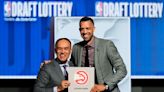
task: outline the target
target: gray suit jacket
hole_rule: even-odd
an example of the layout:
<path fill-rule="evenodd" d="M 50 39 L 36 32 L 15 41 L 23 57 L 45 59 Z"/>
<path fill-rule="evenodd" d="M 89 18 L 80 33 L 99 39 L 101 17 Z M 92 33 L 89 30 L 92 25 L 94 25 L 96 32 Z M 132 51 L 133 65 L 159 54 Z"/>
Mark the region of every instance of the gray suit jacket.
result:
<path fill-rule="evenodd" d="M 37 77 L 36 82 L 34 86 L 34 92 L 53 92 L 53 87 L 58 86 L 60 85 L 62 80 L 66 80 L 65 79 L 59 64 L 55 59 L 54 61 L 48 64 L 44 64 L 42 68 L 41 67 Z M 69 65 L 72 66 L 71 62 L 69 62 Z"/>
<path fill-rule="evenodd" d="M 98 38 L 95 37 L 95 50 L 94 61 L 96 73 L 98 83 L 101 84 L 106 84 L 110 87 L 109 88 L 108 92 L 119 92 L 119 90 L 117 84 L 119 82 L 126 76 L 127 72 L 125 65 L 115 46 L 112 41 L 108 40 L 106 40 Z M 71 56 L 71 60 L 74 64 L 76 66 L 81 66 L 82 58 L 82 54 L 84 43 L 83 41 L 78 43 L 73 46 L 73 51 Z M 114 68 L 115 72 L 113 70 Z"/>

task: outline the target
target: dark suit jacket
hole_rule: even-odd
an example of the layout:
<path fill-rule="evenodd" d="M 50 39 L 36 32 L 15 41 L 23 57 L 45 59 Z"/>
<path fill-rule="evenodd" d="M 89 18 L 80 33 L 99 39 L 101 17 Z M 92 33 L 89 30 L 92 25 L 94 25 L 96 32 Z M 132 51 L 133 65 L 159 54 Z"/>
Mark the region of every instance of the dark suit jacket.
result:
<path fill-rule="evenodd" d="M 53 87 L 58 86 L 60 85 L 62 80 L 66 80 L 65 79 L 59 64 L 55 59 L 54 61 L 48 64 L 44 64 L 42 68 L 40 70 L 37 77 L 36 82 L 34 86 L 34 92 L 53 92 Z M 69 64 L 71 66 L 73 66 L 70 61 Z"/>
<path fill-rule="evenodd" d="M 97 80 L 99 84 L 107 84 L 109 87 L 109 92 L 119 92 L 119 90 L 117 84 L 119 82 L 126 76 L 127 72 L 125 65 L 115 46 L 112 41 L 108 40 L 106 40 L 98 38 L 95 37 L 95 50 L 94 61 L 96 72 Z M 82 54 L 84 43 L 83 41 L 78 43 L 73 46 L 73 51 L 71 56 L 71 60 L 74 64 L 76 66 L 81 66 L 82 60 Z M 115 69 L 115 72 L 112 70 Z"/>

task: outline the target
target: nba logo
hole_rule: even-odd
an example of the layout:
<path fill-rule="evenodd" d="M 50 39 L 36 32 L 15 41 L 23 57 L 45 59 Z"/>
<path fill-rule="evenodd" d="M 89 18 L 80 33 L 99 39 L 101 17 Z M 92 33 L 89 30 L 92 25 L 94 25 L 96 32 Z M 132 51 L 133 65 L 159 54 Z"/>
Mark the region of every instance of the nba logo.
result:
<path fill-rule="evenodd" d="M 95 10 L 96 16 L 103 16 L 103 3 L 101 2 L 96 2 L 95 8 L 97 8 Z"/>
<path fill-rule="evenodd" d="M 7 1 L 5 1 L 4 4 L 4 16 L 7 17 L 11 16 L 11 2 Z"/>

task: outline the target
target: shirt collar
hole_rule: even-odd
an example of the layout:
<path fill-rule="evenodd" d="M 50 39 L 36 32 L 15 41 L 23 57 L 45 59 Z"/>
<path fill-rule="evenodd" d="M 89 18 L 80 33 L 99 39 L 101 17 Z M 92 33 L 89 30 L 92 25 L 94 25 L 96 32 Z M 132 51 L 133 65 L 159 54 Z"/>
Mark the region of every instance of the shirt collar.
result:
<path fill-rule="evenodd" d="M 69 66 L 68 62 L 64 64 L 60 64 L 61 67 L 64 66 L 68 67 Z"/>
<path fill-rule="evenodd" d="M 95 45 L 95 37 L 93 37 L 93 39 L 90 44 L 86 44 L 84 47 L 88 46 L 89 47 L 93 47 L 94 49 Z"/>
<path fill-rule="evenodd" d="M 67 63 L 63 63 L 58 59 L 57 58 L 55 59 L 59 64 L 61 66 L 65 66 L 63 65 L 69 66 L 69 62 L 68 64 L 69 61 L 65 62 Z"/>

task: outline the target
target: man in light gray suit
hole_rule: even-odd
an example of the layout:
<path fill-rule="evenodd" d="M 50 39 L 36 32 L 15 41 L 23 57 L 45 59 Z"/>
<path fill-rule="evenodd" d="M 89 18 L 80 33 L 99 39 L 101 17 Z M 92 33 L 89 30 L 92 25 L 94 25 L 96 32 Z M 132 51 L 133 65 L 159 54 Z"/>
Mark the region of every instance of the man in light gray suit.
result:
<path fill-rule="evenodd" d="M 80 30 L 81 37 L 82 37 L 84 41 L 78 43 L 73 46 L 73 51 L 71 56 L 71 60 L 72 62 L 75 66 L 84 67 L 95 67 L 95 84 L 93 88 L 92 87 L 91 92 L 120 92 L 120 91 L 117 85 L 118 83 L 119 82 L 126 76 L 127 72 L 125 65 L 117 49 L 112 41 L 108 40 L 101 39 L 94 36 L 95 27 L 94 26 L 94 22 L 92 18 L 88 17 L 83 17 L 80 21 L 79 26 L 80 26 L 79 30 Z"/>
<path fill-rule="evenodd" d="M 68 80 L 67 79 L 67 75 L 68 77 L 65 66 L 72 66 L 74 65 L 70 63 L 72 62 L 68 62 L 68 59 L 71 52 L 71 43 L 69 39 L 65 38 L 61 38 L 57 40 L 56 43 L 55 49 L 57 57 L 55 60 L 50 60 L 52 61 L 48 63 L 43 65 L 40 69 L 40 70 L 37 77 L 36 82 L 34 86 L 34 92 L 68 92 L 68 89 L 67 89 L 70 84 Z"/>

